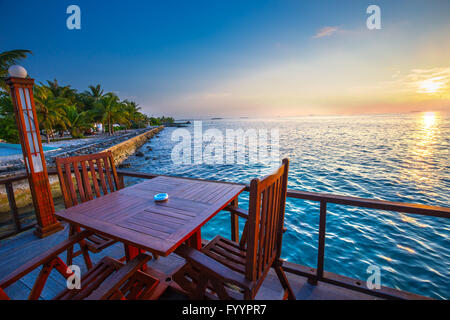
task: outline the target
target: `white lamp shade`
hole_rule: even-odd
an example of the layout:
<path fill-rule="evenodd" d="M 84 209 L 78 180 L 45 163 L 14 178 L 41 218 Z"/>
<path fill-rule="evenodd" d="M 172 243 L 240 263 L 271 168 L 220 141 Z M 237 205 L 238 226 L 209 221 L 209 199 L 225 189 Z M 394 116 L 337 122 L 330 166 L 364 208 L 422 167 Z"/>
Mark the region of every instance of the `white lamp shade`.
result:
<path fill-rule="evenodd" d="M 19 65 L 13 65 L 8 68 L 8 72 L 10 76 L 11 77 L 22 78 L 26 78 L 27 74 L 27 73 L 26 69 Z"/>

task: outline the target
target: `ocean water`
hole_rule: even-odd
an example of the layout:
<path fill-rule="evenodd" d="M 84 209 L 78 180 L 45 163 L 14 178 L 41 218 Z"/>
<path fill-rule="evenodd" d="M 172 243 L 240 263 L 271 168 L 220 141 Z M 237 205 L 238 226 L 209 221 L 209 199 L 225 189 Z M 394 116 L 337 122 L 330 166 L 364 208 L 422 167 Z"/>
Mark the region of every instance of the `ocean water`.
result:
<path fill-rule="evenodd" d="M 353 116 L 315 116 L 296 118 L 203 120 L 203 130 L 213 128 L 225 133 L 225 129 L 278 129 L 280 159 L 286 157 L 290 158 L 289 188 L 300 190 L 450 207 L 450 116 L 443 113 L 409 113 L 411 114 Z M 369 275 L 367 268 L 373 264 L 381 269 L 381 284 L 387 286 L 436 298 L 450 298 L 450 225 L 448 219 L 405 214 L 400 213 L 328 204 L 327 227 L 325 254 L 325 270 L 365 281 Z M 174 164 L 171 157 L 172 150 L 178 142 L 171 139 L 173 132 L 178 128 L 167 128 L 140 149 L 146 157 L 133 156 L 127 160 L 136 171 L 247 183 L 254 177 L 260 177 L 270 173 L 271 168 L 261 164 Z M 316 267 L 318 237 L 319 203 L 294 199 L 287 199 L 285 224 L 288 230 L 284 235 L 282 257 L 290 261 L 312 267 Z M 230 237 L 230 222 L 229 213 L 221 212 L 202 229 L 202 236 L 210 240 L 217 234 Z M 240 206 L 248 208 L 248 193 L 244 193 L 239 197 Z M 136 183 L 138 179 L 127 178 L 126 184 Z M 192 125 L 184 129 L 192 131 Z"/>

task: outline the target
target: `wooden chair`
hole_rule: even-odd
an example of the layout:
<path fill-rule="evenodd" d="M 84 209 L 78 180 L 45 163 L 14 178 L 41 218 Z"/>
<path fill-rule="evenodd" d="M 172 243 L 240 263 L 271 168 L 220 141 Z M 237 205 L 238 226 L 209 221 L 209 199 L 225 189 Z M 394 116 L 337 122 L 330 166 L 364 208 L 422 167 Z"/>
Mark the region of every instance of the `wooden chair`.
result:
<path fill-rule="evenodd" d="M 123 188 L 122 182 L 119 178 L 113 160 L 112 153 L 109 151 L 100 153 L 62 158 L 56 158 L 56 164 L 60 185 L 66 208 L 74 206 L 81 202 L 85 202 L 118 190 Z M 99 234 L 93 234 L 87 238 L 85 242 L 80 242 L 81 250 L 77 252 L 73 253 L 73 247 L 68 249 L 67 254 L 67 264 L 72 265 L 72 259 L 80 254 L 83 254 L 87 268 L 90 269 L 92 265 L 88 252 L 97 253 L 117 242 Z M 69 236 L 81 231 L 80 227 L 71 225 L 69 232 Z M 72 178 L 74 173 L 75 179 Z"/>
<path fill-rule="evenodd" d="M 109 257 L 105 257 L 83 276 L 80 283 L 81 285 L 80 290 L 75 288 L 71 289 L 67 288 L 57 295 L 54 299 L 59 300 L 76 300 L 87 299 L 94 300 L 127 299 L 133 300 L 138 299 L 158 299 L 168 286 L 159 280 L 139 270 L 152 257 L 146 253 L 142 253 L 126 264 Z M 36 257 L 0 281 L 0 300 L 10 300 L 4 290 L 11 285 L 40 266 L 42 266 L 29 295 L 27 299 L 34 300 L 39 299 L 46 282 L 52 270 L 56 269 L 63 277 L 67 279 L 73 275 L 66 265 L 58 256 L 63 252 L 85 238 L 92 235 L 91 231 L 85 230 L 72 236 L 55 247 Z"/>
<path fill-rule="evenodd" d="M 185 245 L 180 246 L 175 252 L 185 258 L 187 263 L 172 276 L 174 280 L 191 298 L 198 299 L 210 298 L 215 299 L 254 299 L 258 291 L 270 269 L 274 268 L 284 290 L 283 298 L 296 299 L 282 267 L 281 252 L 284 218 L 288 173 L 288 159 L 284 159 L 281 167 L 273 174 L 266 177 L 261 181 L 257 179 L 251 180 L 250 188 L 249 213 L 239 208 L 230 206 L 227 209 L 247 220 L 241 239 L 239 243 L 227 239 L 219 235 L 199 251 Z"/>

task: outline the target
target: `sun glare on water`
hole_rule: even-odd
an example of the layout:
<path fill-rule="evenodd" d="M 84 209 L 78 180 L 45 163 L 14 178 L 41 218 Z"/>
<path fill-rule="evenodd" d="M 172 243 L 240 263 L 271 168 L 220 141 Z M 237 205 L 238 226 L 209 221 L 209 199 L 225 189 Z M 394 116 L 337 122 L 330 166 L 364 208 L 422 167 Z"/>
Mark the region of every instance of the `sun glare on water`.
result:
<path fill-rule="evenodd" d="M 426 112 L 425 114 L 424 112 L 423 118 L 424 126 L 427 128 L 433 125 L 436 121 L 436 116 L 435 112 Z"/>

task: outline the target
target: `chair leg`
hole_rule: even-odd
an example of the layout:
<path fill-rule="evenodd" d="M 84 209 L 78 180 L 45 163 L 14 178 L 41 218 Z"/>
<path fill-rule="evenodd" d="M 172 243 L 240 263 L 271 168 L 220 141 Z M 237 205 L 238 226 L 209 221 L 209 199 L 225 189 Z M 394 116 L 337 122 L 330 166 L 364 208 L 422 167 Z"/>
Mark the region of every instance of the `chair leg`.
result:
<path fill-rule="evenodd" d="M 45 264 L 44 264 L 38 275 L 33 286 L 28 298 L 30 300 L 38 300 L 42 292 L 48 278 L 54 266 L 54 261 L 56 260 L 53 260 L 49 262 Z"/>
<path fill-rule="evenodd" d="M 67 249 L 67 251 L 66 262 L 68 266 L 72 265 L 73 261 L 74 250 L 74 246 L 72 246 Z M 70 225 L 69 228 L 69 237 L 73 236 L 75 233 L 75 229 L 73 225 Z"/>
<path fill-rule="evenodd" d="M 68 266 L 72 265 L 73 259 L 73 257 L 74 247 L 72 246 L 67 249 L 67 254 L 66 261 Z"/>
<path fill-rule="evenodd" d="M 196 286 L 194 290 L 195 290 L 191 298 L 192 299 L 197 300 L 201 300 L 205 299 L 205 292 L 207 287 L 208 281 L 208 279 L 204 276 L 200 275 Z"/>
<path fill-rule="evenodd" d="M 227 292 L 224 286 L 224 283 L 219 281 L 216 279 L 210 279 L 210 284 L 211 282 L 212 287 L 216 293 L 220 300 L 231 300 L 231 299 Z"/>
<path fill-rule="evenodd" d="M 244 289 L 244 300 L 254 300 L 254 296 L 255 296 L 254 292 L 247 289 Z"/>
<path fill-rule="evenodd" d="M 90 257 L 88 248 L 85 241 L 83 240 L 79 243 L 87 269 L 90 270 L 92 267 L 92 262 Z"/>
<path fill-rule="evenodd" d="M 274 267 L 274 268 L 279 279 L 284 289 L 287 290 L 289 300 L 296 300 L 296 298 L 288 281 L 283 269 L 282 268 L 281 264 L 276 264 Z"/>

